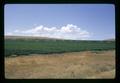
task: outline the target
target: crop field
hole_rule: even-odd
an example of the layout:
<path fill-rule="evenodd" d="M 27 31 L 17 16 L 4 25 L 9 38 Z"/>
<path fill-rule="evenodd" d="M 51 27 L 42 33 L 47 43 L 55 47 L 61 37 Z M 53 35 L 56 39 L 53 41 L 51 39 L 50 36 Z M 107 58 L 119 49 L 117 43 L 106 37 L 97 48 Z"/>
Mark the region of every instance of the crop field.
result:
<path fill-rule="evenodd" d="M 82 41 L 74 40 L 57 40 L 41 39 L 21 39 L 17 38 L 19 39 L 5 39 L 5 56 L 16 55 L 22 55 L 37 54 L 49 54 L 58 53 L 73 52 L 89 51 L 96 51 L 111 50 L 115 49 L 115 41 L 88 41 L 80 40 Z"/>

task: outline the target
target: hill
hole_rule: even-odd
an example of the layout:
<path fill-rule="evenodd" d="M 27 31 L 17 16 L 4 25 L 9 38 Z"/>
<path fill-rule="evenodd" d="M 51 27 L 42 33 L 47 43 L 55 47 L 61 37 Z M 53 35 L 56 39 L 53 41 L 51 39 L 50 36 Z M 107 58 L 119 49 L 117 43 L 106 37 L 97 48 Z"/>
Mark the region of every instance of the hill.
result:
<path fill-rule="evenodd" d="M 5 39 L 39 39 L 52 40 L 62 40 L 64 39 L 54 38 L 46 37 L 34 36 L 5 36 Z"/>
<path fill-rule="evenodd" d="M 108 38 L 110 39 L 106 39 L 103 41 L 115 41 L 115 38 Z"/>

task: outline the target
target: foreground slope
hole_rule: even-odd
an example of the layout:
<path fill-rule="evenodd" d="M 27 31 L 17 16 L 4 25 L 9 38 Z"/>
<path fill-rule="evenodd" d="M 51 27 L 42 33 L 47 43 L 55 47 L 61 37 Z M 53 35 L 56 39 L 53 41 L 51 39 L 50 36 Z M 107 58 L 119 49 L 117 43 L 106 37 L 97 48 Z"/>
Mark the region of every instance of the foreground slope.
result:
<path fill-rule="evenodd" d="M 46 78 L 57 78 L 62 79 L 60 78 L 74 79 L 78 78 L 79 79 L 84 79 L 93 78 L 91 79 L 99 78 L 103 78 L 101 79 L 108 78 L 114 78 L 115 76 L 115 51 L 113 50 L 111 51 L 101 51 L 93 52 L 89 51 L 83 52 L 76 52 L 57 54 L 46 54 L 46 56 L 44 56 L 41 54 L 39 55 L 35 54 L 28 56 L 27 56 L 9 57 L 5 58 L 5 78 L 13 79 L 11 78 L 18 79 L 29 79 L 33 78 L 37 79 Z"/>

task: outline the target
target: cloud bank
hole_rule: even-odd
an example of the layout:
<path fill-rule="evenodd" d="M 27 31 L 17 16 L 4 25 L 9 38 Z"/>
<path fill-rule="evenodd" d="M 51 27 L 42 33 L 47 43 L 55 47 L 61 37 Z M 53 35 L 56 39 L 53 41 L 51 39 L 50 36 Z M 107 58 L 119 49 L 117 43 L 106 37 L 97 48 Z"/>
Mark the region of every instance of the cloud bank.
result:
<path fill-rule="evenodd" d="M 79 40 L 86 39 L 90 37 L 90 33 L 88 31 L 84 30 L 83 30 L 77 26 L 72 24 L 68 24 L 65 26 L 63 26 L 59 28 L 60 27 L 56 28 L 58 27 L 51 27 L 51 28 L 43 26 L 43 25 L 38 26 L 30 29 L 24 30 L 16 30 L 12 32 L 6 34 L 6 35 L 10 35 L 23 36 L 38 36 L 43 37 L 58 38 L 66 39 Z"/>

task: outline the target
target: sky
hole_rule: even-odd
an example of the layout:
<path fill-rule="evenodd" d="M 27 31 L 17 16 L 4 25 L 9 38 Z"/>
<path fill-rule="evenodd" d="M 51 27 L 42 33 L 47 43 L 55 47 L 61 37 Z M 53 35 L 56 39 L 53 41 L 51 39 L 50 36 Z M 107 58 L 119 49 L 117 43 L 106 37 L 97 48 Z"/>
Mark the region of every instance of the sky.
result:
<path fill-rule="evenodd" d="M 115 38 L 115 6 L 112 4 L 6 4 L 4 7 L 4 33 L 5 35 L 22 36 L 37 36 L 44 37 L 61 38 L 65 39 L 82 40 L 102 40 L 106 39 Z"/>

